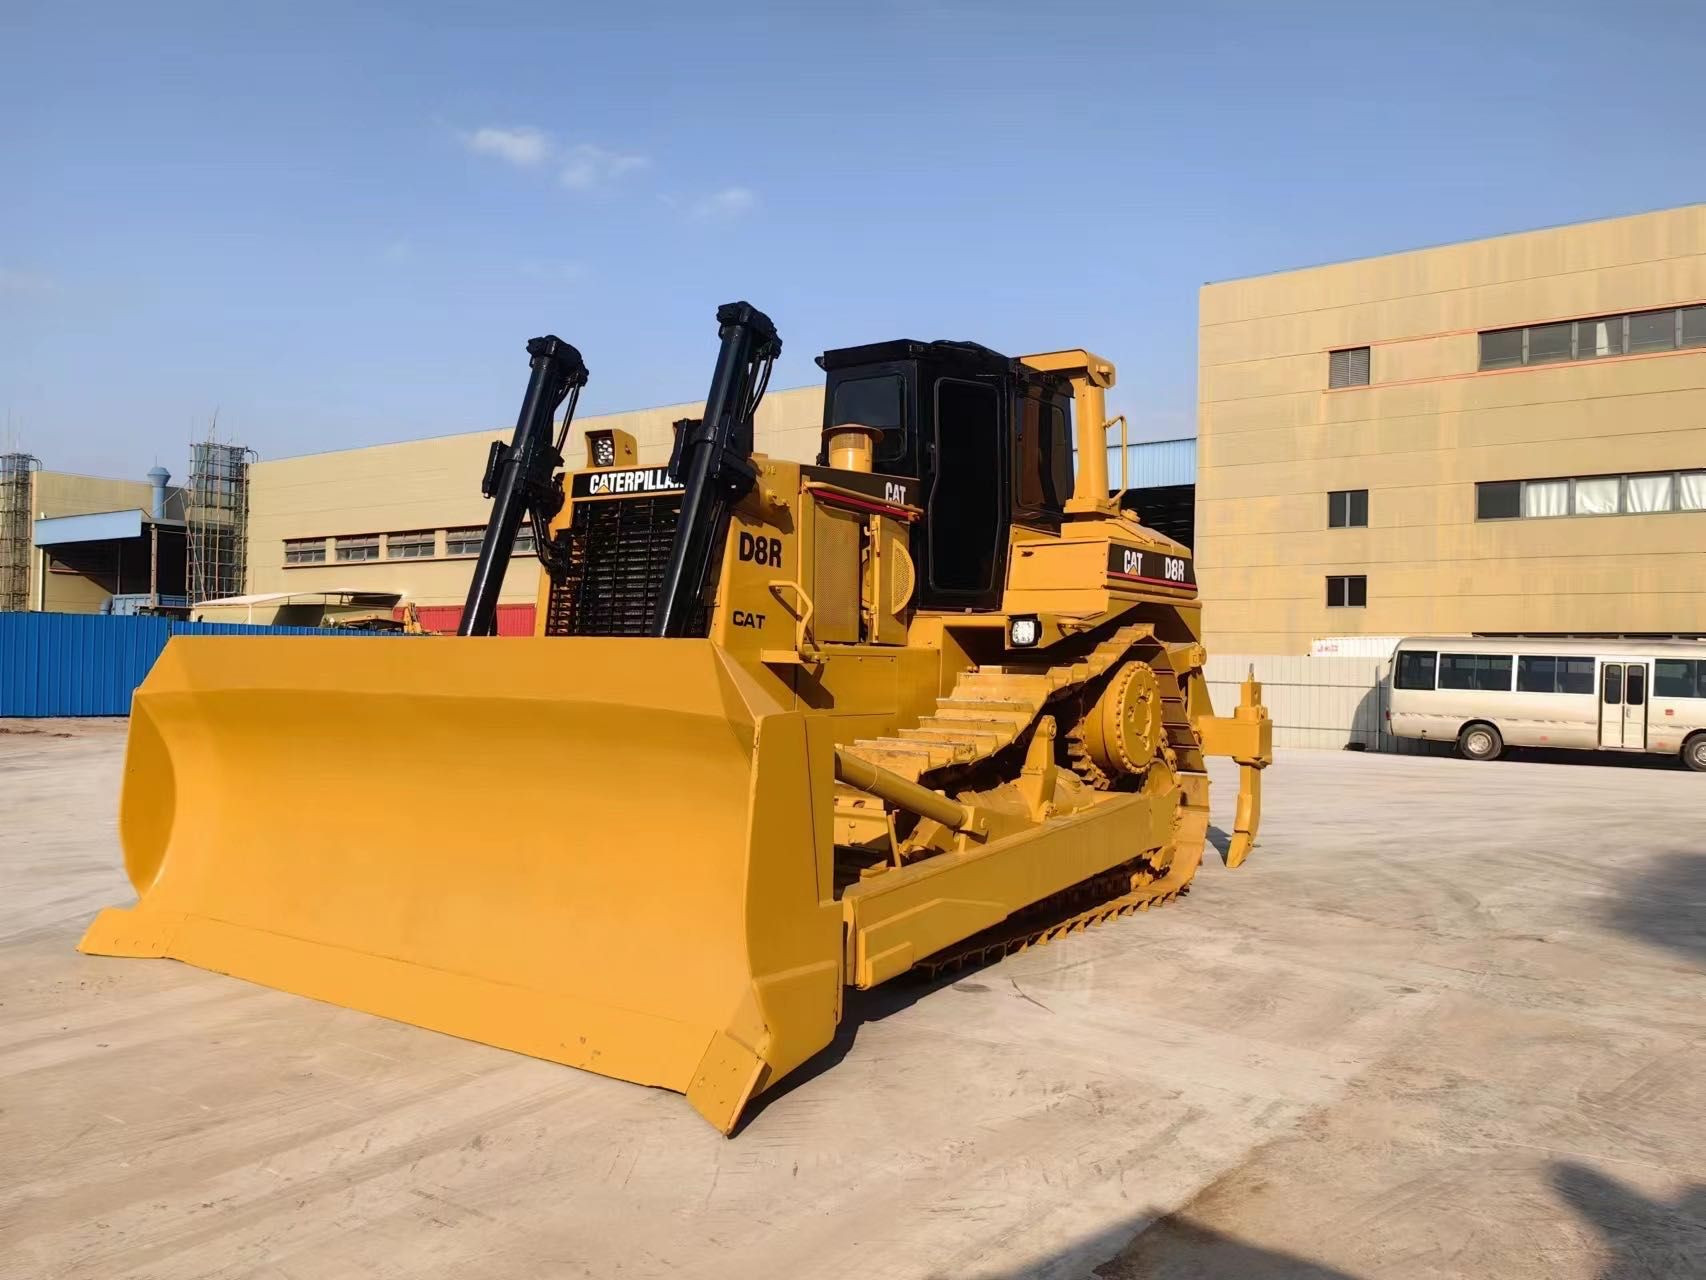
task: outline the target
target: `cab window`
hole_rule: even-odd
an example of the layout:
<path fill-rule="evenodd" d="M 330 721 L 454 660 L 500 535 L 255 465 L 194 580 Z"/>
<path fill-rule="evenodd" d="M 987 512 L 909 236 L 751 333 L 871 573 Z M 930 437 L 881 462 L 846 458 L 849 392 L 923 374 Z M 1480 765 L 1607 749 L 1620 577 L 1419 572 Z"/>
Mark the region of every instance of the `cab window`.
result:
<path fill-rule="evenodd" d="M 1025 512 L 1061 512 L 1072 487 L 1072 462 L 1071 445 L 1064 412 L 1059 404 L 1026 397 L 1020 398 L 1020 411 L 1014 449 L 1015 491 L 1018 509 Z"/>
<path fill-rule="evenodd" d="M 881 472 L 886 464 L 896 464 L 907 457 L 907 438 L 904 398 L 904 380 L 898 375 L 878 375 L 840 381 L 834 388 L 829 425 L 860 424 L 881 430 L 883 434 L 876 447 L 875 460 L 876 469 Z"/>

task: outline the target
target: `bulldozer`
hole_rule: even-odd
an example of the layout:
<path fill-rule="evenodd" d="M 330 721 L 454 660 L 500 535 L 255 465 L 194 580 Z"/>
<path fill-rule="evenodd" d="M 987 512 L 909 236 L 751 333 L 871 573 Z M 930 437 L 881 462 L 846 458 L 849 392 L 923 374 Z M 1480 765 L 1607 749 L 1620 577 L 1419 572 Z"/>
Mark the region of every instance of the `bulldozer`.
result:
<path fill-rule="evenodd" d="M 120 808 L 125 864 L 139 902 L 99 913 L 79 945 L 93 955 L 175 958 L 223 974 L 677 1093 L 727 1135 L 752 1100 L 832 1043 L 850 989 L 985 960 L 1179 897 L 1200 867 L 1209 827 L 1208 756 L 1236 761 L 1240 788 L 1225 862 L 1241 864 L 1256 838 L 1272 729 L 1252 674 L 1232 715 L 1211 710 L 1192 553 L 1122 511 L 1108 483 L 1110 361 L 1080 349 L 1011 358 L 972 342 L 891 341 L 826 351 L 822 446 L 813 465 L 756 454 L 752 423 L 782 343 L 770 318 L 744 301 L 718 309 L 719 352 L 702 417 L 678 422 L 671 459 L 646 461 L 623 430 L 583 431 L 584 467 L 565 463 L 586 363 L 556 336 L 529 342 L 530 377 L 513 437 L 493 444 L 481 489 L 494 503 L 457 637 L 353 641 L 324 636 L 174 637 L 134 698 Z M 535 636 L 495 637 L 497 600 L 518 528 L 530 517 L 541 564 Z"/>

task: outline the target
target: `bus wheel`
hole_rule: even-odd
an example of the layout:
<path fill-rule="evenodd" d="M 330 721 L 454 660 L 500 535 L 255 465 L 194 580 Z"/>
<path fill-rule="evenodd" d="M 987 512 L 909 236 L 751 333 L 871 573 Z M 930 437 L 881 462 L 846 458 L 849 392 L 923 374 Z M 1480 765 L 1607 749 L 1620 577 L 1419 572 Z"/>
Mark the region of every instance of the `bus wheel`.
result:
<path fill-rule="evenodd" d="M 1503 749 L 1502 737 L 1492 725 L 1481 722 L 1467 724 L 1460 732 L 1457 743 L 1459 753 L 1467 760 L 1488 761 L 1498 758 Z"/>
<path fill-rule="evenodd" d="M 1706 772 L 1706 731 L 1692 735 L 1685 743 L 1681 753 L 1684 763 L 1692 770 Z"/>

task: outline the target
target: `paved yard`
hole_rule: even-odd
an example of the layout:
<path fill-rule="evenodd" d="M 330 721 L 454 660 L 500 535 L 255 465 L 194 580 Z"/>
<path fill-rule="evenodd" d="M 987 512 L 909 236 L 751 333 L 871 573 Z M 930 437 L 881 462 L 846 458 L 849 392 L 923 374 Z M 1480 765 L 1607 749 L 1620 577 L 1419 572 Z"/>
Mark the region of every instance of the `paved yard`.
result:
<path fill-rule="evenodd" d="M 113 828 L 122 725 L 0 721 L 0 1277 L 128 1278 L 807 1277 L 1566 1277 L 1706 1275 L 1706 775 L 1612 764 L 1284 753 L 1270 774 L 1265 838 L 1243 871 L 1207 866 L 1189 900 L 933 985 L 910 983 L 857 1002 L 839 1043 L 730 1142 L 675 1097 L 259 988 L 169 962 L 85 958 L 72 945 L 97 906 L 128 900 Z"/>

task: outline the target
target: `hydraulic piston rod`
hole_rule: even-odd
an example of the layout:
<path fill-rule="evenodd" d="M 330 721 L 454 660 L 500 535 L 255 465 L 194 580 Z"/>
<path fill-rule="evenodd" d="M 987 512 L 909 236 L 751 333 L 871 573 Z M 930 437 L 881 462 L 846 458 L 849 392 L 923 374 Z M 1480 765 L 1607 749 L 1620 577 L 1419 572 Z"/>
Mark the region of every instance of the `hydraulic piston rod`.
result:
<path fill-rule="evenodd" d="M 935 821 L 952 830 L 974 835 L 983 834 L 986 825 L 971 807 L 837 748 L 835 755 L 835 775 L 838 781 L 883 800 L 901 809 Z"/>
<path fill-rule="evenodd" d="M 563 465 L 561 442 L 572 420 L 579 391 L 589 375 L 578 349 L 553 335 L 531 339 L 527 345 L 532 372 L 511 443 L 493 443 L 481 489 L 494 502 L 459 627 L 460 636 L 495 635 L 498 600 L 522 519 L 531 514 L 540 559 L 550 565 L 554 549 L 548 535 L 549 523 L 562 508 L 562 495 L 552 478 Z M 569 404 L 558 441 L 551 439 L 555 410 L 567 397 Z"/>

